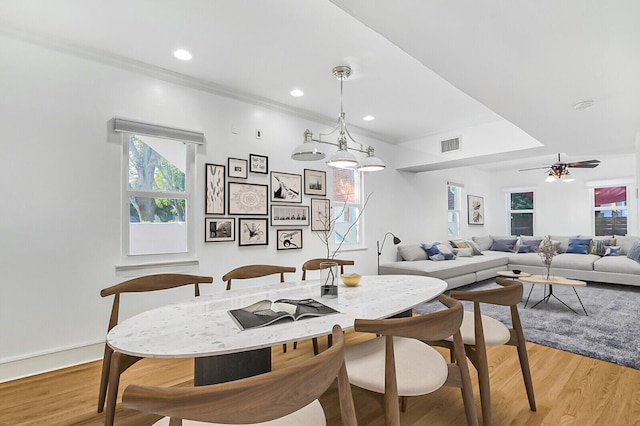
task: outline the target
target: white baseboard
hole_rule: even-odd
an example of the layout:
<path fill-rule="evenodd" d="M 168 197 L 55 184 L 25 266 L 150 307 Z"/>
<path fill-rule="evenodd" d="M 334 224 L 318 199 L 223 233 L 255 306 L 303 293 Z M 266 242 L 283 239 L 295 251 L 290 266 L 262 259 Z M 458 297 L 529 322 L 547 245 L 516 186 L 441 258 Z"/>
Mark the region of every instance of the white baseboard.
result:
<path fill-rule="evenodd" d="M 29 355 L 25 357 L 0 363 L 0 383 L 47 372 L 102 359 L 104 351 L 104 342 L 100 342 L 73 348 L 62 349 L 47 353 Z"/>

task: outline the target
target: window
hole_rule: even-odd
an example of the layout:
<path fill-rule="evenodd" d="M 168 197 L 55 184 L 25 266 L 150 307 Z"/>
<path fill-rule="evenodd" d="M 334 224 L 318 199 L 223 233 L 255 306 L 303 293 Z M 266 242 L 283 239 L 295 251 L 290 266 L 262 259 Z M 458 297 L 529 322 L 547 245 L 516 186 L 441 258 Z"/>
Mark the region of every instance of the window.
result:
<path fill-rule="evenodd" d="M 596 236 L 601 236 L 617 234 L 618 235 L 627 235 L 627 214 L 628 210 L 627 195 L 627 186 L 615 186 L 613 187 L 598 187 L 594 188 L 594 227 Z"/>
<path fill-rule="evenodd" d="M 354 169 L 338 168 L 333 168 L 333 206 L 335 222 L 334 233 L 335 243 L 339 245 L 342 241 L 343 248 L 348 245 L 355 245 L 362 242 L 363 228 L 362 218 L 359 218 L 362 207 L 362 199 L 361 174 Z"/>
<path fill-rule="evenodd" d="M 123 166 L 122 201 L 122 247 L 123 257 L 132 256 L 147 256 L 149 260 L 187 254 L 193 251 L 191 237 L 193 233 L 192 208 L 193 180 L 193 171 L 195 167 L 195 143 L 203 143 L 204 139 L 202 134 L 119 119 L 114 119 L 115 131 L 122 133 L 123 148 L 122 155 Z"/>
<path fill-rule="evenodd" d="M 512 192 L 508 194 L 510 225 L 510 235 L 534 235 L 534 192 Z"/>
<path fill-rule="evenodd" d="M 460 216 L 461 196 L 462 186 L 450 183 L 447 184 L 448 206 L 447 218 L 448 228 L 448 236 L 460 236 Z"/>

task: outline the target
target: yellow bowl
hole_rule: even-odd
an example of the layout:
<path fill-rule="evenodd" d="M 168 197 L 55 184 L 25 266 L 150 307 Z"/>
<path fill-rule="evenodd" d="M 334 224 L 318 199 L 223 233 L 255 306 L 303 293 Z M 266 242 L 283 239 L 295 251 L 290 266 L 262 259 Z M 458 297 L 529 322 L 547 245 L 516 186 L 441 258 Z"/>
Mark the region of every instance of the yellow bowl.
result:
<path fill-rule="evenodd" d="M 357 274 L 353 273 L 355 274 L 351 274 L 341 275 L 341 278 L 344 284 L 347 286 L 353 287 L 358 285 L 361 279 L 361 275 Z"/>

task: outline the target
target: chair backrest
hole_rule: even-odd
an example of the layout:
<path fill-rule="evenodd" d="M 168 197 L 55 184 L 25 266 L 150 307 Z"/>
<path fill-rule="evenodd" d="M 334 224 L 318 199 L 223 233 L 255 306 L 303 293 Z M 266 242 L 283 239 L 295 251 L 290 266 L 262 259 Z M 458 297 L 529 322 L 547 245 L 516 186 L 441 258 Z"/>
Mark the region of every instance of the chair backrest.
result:
<path fill-rule="evenodd" d="M 354 265 L 354 261 L 352 260 L 333 259 L 325 258 L 314 258 L 316 259 L 311 259 L 305 262 L 302 267 L 302 280 L 306 280 L 306 272 L 309 270 L 317 270 L 321 269 L 320 264 L 324 262 L 337 262 L 340 266 L 340 273 L 344 275 L 344 265 Z"/>
<path fill-rule="evenodd" d="M 245 279 L 256 278 L 276 274 L 280 274 L 280 282 L 284 282 L 284 273 L 292 273 L 296 272 L 296 267 L 290 267 L 274 265 L 246 265 L 234 269 L 226 273 L 222 278 L 223 282 L 227 282 L 226 290 L 230 290 L 231 288 L 232 279 Z"/>
<path fill-rule="evenodd" d="M 100 294 L 103 298 L 114 294 L 114 301 L 112 307 L 108 331 L 118 323 L 120 296 L 121 293 L 148 292 L 169 289 L 194 284 L 194 293 L 196 297 L 200 295 L 199 284 L 212 283 L 213 277 L 182 274 L 155 274 L 134 278 L 101 290 Z"/>
<path fill-rule="evenodd" d="M 344 360 L 344 337 L 340 327 L 336 324 L 333 328 L 333 346 L 315 356 L 304 360 L 292 366 L 256 376 L 225 383 L 194 387 L 177 387 L 167 388 L 133 385 L 129 385 L 125 390 L 123 396 L 123 405 L 128 408 L 170 417 L 172 420 L 181 419 L 229 424 L 251 424 L 276 419 L 297 411 L 320 397 L 333 383 L 337 376 L 341 413 L 344 425 L 356 425 L 357 421 Z"/>
<path fill-rule="evenodd" d="M 507 344 L 512 344 L 514 340 L 514 332 L 518 338 L 524 340 L 521 322 L 517 306 L 522 299 L 523 293 L 523 284 L 519 281 L 500 277 L 496 277 L 496 283 L 502 287 L 484 290 L 466 291 L 451 291 L 450 296 L 458 300 L 472 301 L 474 304 L 474 318 L 476 341 L 480 340 L 484 341 L 484 334 L 481 316 L 481 310 L 480 303 L 485 303 L 510 307 L 512 327 L 510 330 L 512 336 L 511 341 Z"/>

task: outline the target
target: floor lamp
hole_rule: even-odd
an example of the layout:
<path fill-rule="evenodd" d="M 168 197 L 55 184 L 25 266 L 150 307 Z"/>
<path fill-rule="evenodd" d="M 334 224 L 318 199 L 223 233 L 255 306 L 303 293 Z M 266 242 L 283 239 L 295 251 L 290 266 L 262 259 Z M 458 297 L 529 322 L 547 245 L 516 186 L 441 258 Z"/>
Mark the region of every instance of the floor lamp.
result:
<path fill-rule="evenodd" d="M 402 242 L 401 241 L 401 240 L 391 232 L 388 232 L 384 235 L 383 240 L 381 246 L 379 241 L 377 241 L 377 272 L 379 276 L 380 274 L 380 269 L 379 271 L 380 263 L 380 258 L 386 239 L 389 235 L 393 236 L 393 244 L 396 245 Z"/>

